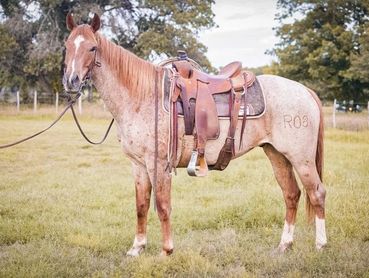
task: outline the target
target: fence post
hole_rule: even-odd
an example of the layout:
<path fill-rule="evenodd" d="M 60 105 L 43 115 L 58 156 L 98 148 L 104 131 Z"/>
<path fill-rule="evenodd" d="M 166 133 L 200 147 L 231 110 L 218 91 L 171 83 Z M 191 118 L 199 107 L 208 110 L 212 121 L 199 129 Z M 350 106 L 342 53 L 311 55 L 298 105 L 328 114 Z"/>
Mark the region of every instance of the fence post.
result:
<path fill-rule="evenodd" d="M 336 99 L 334 99 L 333 106 L 333 111 L 332 118 L 333 124 L 333 128 L 336 128 Z"/>
<path fill-rule="evenodd" d="M 81 95 L 78 99 L 78 103 L 79 113 L 81 116 L 82 112 L 82 97 Z"/>
<path fill-rule="evenodd" d="M 59 98 L 59 94 L 57 91 L 56 94 L 55 105 L 56 113 L 58 113 Z"/>
<path fill-rule="evenodd" d="M 35 90 L 34 93 L 34 107 L 33 111 L 36 112 L 37 110 L 37 90 Z"/>
<path fill-rule="evenodd" d="M 368 128 L 369 126 L 369 100 L 367 105 L 368 117 Z"/>
<path fill-rule="evenodd" d="M 16 93 L 16 98 L 17 112 L 21 111 L 20 110 L 20 94 L 19 89 Z"/>

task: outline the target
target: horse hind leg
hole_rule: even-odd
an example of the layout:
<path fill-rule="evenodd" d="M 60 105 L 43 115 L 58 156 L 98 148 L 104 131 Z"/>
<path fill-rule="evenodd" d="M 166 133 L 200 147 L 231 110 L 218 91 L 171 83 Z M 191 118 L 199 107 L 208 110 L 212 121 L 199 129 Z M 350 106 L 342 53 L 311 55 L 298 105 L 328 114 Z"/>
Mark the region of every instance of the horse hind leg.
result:
<path fill-rule="evenodd" d="M 327 243 L 327 239 L 325 227 L 325 200 L 326 192 L 324 188 L 320 177 L 318 173 L 315 161 L 312 159 L 307 159 L 305 158 L 297 161 L 292 161 L 292 163 L 297 172 L 306 191 L 307 196 L 306 201 L 307 209 L 309 220 L 313 220 L 312 219 L 315 213 L 316 235 L 316 249 L 321 250 Z"/>
<path fill-rule="evenodd" d="M 146 231 L 147 225 L 147 219 L 148 211 L 150 206 L 151 186 L 150 180 L 145 167 L 133 164 L 133 171 L 135 179 L 136 200 L 137 222 L 136 232 L 132 248 L 127 252 L 127 255 L 130 256 L 136 257 L 140 255 L 144 249 L 147 243 Z"/>
<path fill-rule="evenodd" d="M 294 227 L 295 223 L 298 204 L 301 193 L 296 180 L 292 167 L 291 163 L 286 159 L 286 157 L 279 152 L 270 144 L 266 144 L 263 148 L 271 163 L 276 179 L 282 190 L 285 202 L 286 207 L 286 211 L 285 220 L 280 242 L 277 251 L 280 252 L 284 252 L 292 247 L 293 241 Z"/>

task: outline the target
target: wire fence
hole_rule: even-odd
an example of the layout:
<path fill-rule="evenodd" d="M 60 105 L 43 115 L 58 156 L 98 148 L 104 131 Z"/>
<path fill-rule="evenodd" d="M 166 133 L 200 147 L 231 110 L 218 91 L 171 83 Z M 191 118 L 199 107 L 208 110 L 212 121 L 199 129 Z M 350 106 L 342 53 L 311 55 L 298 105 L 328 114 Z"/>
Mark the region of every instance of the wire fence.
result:
<path fill-rule="evenodd" d="M 57 93 L 40 92 L 36 90 L 33 90 L 26 93 L 22 93 L 18 90 L 6 90 L 2 89 L 0 92 L 0 104 L 3 106 L 14 106 L 18 112 L 22 109 L 33 109 L 33 112 L 37 112 L 41 106 L 54 106 L 57 113 L 60 105 L 63 105 L 64 100 L 67 96 L 63 93 Z M 78 109 L 80 114 L 82 114 L 82 103 L 92 103 L 101 102 L 100 96 L 96 92 L 90 88 L 86 88 L 83 92 L 83 95 L 79 98 L 78 103 Z M 106 105 L 103 105 L 104 110 Z"/>
<path fill-rule="evenodd" d="M 342 100 L 344 101 L 339 101 L 334 99 L 332 110 L 332 114 L 331 119 L 333 128 L 341 128 L 355 130 L 360 130 L 365 128 L 369 128 L 369 101 L 366 103 L 359 103 L 352 100 L 348 101 Z"/>
<path fill-rule="evenodd" d="M 52 113 L 53 109 L 55 114 L 61 111 L 60 107 L 64 106 L 64 102 L 65 95 L 56 93 L 54 94 L 39 92 L 35 90 L 29 92 L 25 95 L 17 91 L 10 91 L 0 90 L 0 111 L 3 114 L 10 114 L 33 111 L 33 113 Z M 369 101 L 365 103 L 358 103 L 351 101 L 340 101 L 335 99 L 334 102 L 324 108 L 325 121 L 325 125 L 329 127 L 348 130 L 369 130 Z M 109 114 L 105 105 L 96 91 L 87 88 L 77 102 L 78 112 L 81 115 L 85 113 L 90 116 L 95 117 L 107 117 Z"/>

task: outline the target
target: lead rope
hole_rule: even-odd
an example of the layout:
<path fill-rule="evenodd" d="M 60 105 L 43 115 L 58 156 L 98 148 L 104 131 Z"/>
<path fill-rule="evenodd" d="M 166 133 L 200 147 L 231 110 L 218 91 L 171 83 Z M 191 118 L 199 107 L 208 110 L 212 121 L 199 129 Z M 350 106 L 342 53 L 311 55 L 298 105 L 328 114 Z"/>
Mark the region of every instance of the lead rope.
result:
<path fill-rule="evenodd" d="M 114 121 L 114 117 L 108 127 L 108 128 L 103 137 L 99 142 L 94 142 L 89 139 L 83 131 L 80 125 L 74 110 L 73 106 L 77 100 L 81 95 L 81 91 L 82 87 L 81 88 L 74 98 L 68 95 L 68 104 L 65 108 L 55 120 L 46 128 L 32 135 L 12 143 L 6 144 L 4 145 L 0 145 L 0 149 L 8 148 L 29 140 L 45 132 L 54 126 L 64 115 L 66 113 L 68 109 L 72 110 L 73 117 L 77 126 L 79 130 L 82 135 L 86 140 L 88 142 L 95 145 L 102 144 L 106 139 L 111 129 L 112 125 Z"/>
<path fill-rule="evenodd" d="M 154 203 L 154 211 L 156 211 L 157 210 L 156 199 L 157 176 L 158 164 L 158 111 L 159 113 L 158 104 L 158 71 L 159 70 L 155 69 L 155 94 L 154 98 L 155 104 L 155 118 L 154 129 L 155 129 L 154 133 L 155 133 L 154 137 L 155 143 L 154 141 L 155 146 L 154 159 L 154 167 L 153 186 L 153 191 L 154 195 L 153 199 Z"/>
<path fill-rule="evenodd" d="M 45 132 L 55 125 L 64 115 L 67 111 L 73 104 L 74 103 L 70 102 L 57 118 L 46 128 L 32 135 L 25 138 L 19 140 L 15 142 L 3 145 L 0 145 L 0 149 L 8 148 L 19 144 L 23 142 L 27 141 Z"/>
<path fill-rule="evenodd" d="M 88 143 L 95 145 L 98 145 L 103 143 L 106 139 L 114 122 L 114 117 L 111 121 L 103 137 L 100 141 L 96 142 L 91 141 L 84 132 L 81 127 L 74 110 L 73 105 L 69 108 L 71 108 L 72 114 L 76 124 L 81 134 L 85 139 Z"/>
<path fill-rule="evenodd" d="M 72 110 L 73 117 L 76 124 L 81 134 L 89 144 L 98 145 L 103 143 L 106 139 L 114 122 L 114 117 L 111 121 L 106 132 L 102 139 L 98 142 L 94 142 L 89 139 L 83 131 L 80 125 L 74 110 L 73 106 L 77 99 L 81 96 L 81 92 L 84 86 L 91 79 L 92 69 L 96 66 L 101 68 L 101 62 L 97 60 L 97 48 L 94 52 L 94 58 L 93 62 L 89 65 L 88 70 L 78 91 L 75 97 L 73 99 L 68 93 L 67 96 L 68 104 L 66 108 L 62 112 L 48 127 L 32 135 L 12 143 L 4 145 L 0 145 L 0 149 L 11 147 L 13 146 L 29 140 L 45 132 L 55 125 L 64 115 L 69 108 Z M 98 44 L 98 38 L 97 41 Z"/>

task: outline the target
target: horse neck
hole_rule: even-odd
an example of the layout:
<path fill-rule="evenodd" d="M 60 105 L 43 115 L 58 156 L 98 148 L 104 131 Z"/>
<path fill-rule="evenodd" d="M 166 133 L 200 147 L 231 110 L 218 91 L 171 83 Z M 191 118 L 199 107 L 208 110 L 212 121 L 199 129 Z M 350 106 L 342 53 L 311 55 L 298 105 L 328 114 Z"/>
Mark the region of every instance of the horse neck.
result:
<path fill-rule="evenodd" d="M 155 91 L 155 85 L 159 92 L 161 78 L 163 73 L 161 68 L 157 67 L 150 63 L 138 57 L 126 50 L 110 41 L 98 34 L 99 48 L 98 60 L 100 58 L 101 68 L 94 68 L 93 81 L 97 89 L 114 117 L 118 116 L 128 110 L 130 112 L 139 110 L 138 107 L 149 105 L 152 101 Z M 157 77 L 158 82 L 154 82 Z"/>

